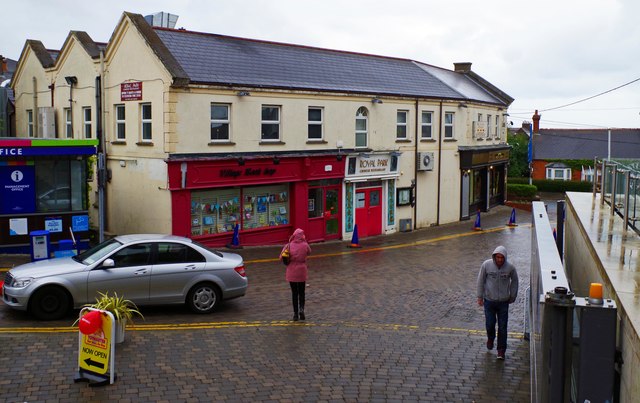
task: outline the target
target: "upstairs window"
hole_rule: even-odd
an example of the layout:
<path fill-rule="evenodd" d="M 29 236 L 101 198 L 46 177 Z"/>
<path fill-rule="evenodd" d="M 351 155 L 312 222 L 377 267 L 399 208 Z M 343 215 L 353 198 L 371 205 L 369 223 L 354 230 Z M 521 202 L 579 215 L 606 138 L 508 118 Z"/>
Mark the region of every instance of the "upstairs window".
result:
<path fill-rule="evenodd" d="M 261 140 L 266 141 L 276 141 L 280 140 L 280 106 L 270 106 L 266 105 L 262 107 L 261 135 Z"/>
<path fill-rule="evenodd" d="M 408 130 L 407 125 L 408 115 L 408 111 L 397 111 L 397 123 L 396 140 L 407 140 L 407 134 Z"/>
<path fill-rule="evenodd" d="M 492 116 L 488 114 L 487 117 L 486 122 L 487 120 L 486 138 L 490 138 L 492 135 Z"/>
<path fill-rule="evenodd" d="M 318 107 L 309 107 L 308 112 L 308 140 L 323 140 L 323 109 Z"/>
<path fill-rule="evenodd" d="M 126 139 L 126 134 L 125 111 L 125 105 L 115 105 L 115 114 L 116 136 L 116 140 L 122 141 Z"/>
<path fill-rule="evenodd" d="M 494 135 L 496 138 L 500 138 L 499 125 L 500 120 L 499 115 L 496 115 L 495 118 L 495 126 Z"/>
<path fill-rule="evenodd" d="M 362 107 L 357 110 L 355 124 L 355 146 L 364 148 L 368 146 L 368 110 L 364 107 Z"/>
<path fill-rule="evenodd" d="M 432 139 L 432 121 L 433 113 L 429 111 L 423 111 L 421 115 L 421 138 L 424 139 Z"/>
<path fill-rule="evenodd" d="M 211 141 L 225 142 L 230 140 L 229 129 L 230 122 L 229 105 L 223 104 L 211 104 L 211 109 L 210 136 Z"/>
<path fill-rule="evenodd" d="M 91 107 L 84 107 L 82 108 L 83 112 L 83 129 L 84 137 L 87 138 L 91 138 L 92 136 L 92 126 Z"/>
<path fill-rule="evenodd" d="M 33 114 L 33 110 L 28 110 L 26 111 L 27 115 L 27 131 L 28 137 L 34 137 L 34 129 Z"/>
<path fill-rule="evenodd" d="M 446 112 L 445 114 L 444 125 L 444 138 L 447 139 L 453 139 L 454 137 L 454 115 L 456 115 L 452 112 Z"/>
<path fill-rule="evenodd" d="M 141 130 L 142 138 L 141 138 L 143 142 L 147 142 L 152 140 L 152 107 L 151 103 L 145 103 L 141 105 Z"/>
<path fill-rule="evenodd" d="M 72 119 L 72 117 L 71 108 L 64 108 L 65 126 L 65 137 L 68 138 L 73 138 Z"/>

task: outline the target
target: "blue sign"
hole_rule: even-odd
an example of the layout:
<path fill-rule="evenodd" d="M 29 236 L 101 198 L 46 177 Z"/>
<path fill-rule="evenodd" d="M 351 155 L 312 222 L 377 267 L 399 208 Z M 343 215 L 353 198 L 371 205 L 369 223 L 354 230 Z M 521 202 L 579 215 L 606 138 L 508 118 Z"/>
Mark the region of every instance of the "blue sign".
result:
<path fill-rule="evenodd" d="M 34 156 L 63 155 L 91 155 L 96 154 L 96 147 L 92 146 L 76 146 L 72 147 L 0 147 L 0 157 L 11 157 Z"/>
<path fill-rule="evenodd" d="M 0 214 L 17 214 L 32 213 L 36 211 L 35 194 L 35 167 L 32 165 L 6 165 L 0 167 Z"/>
<path fill-rule="evenodd" d="M 89 229 L 89 219 L 88 215 L 82 215 L 80 216 L 72 216 L 72 229 L 75 233 L 75 231 L 81 232 L 79 231 L 88 231 Z"/>

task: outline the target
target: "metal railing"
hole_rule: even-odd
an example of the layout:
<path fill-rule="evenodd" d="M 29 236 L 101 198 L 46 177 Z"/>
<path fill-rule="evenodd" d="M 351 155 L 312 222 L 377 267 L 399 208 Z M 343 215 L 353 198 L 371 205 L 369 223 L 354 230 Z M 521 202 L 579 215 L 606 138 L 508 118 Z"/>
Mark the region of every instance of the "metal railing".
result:
<path fill-rule="evenodd" d="M 624 229 L 632 228 L 636 232 L 640 234 L 640 201 L 640 167 L 636 161 L 631 161 L 599 160 L 595 157 L 594 164 L 593 195 L 600 194 L 600 204 L 607 203 L 611 208 L 612 213 L 619 215 L 625 222 Z"/>
<path fill-rule="evenodd" d="M 530 288 L 526 310 L 529 316 L 530 332 L 529 336 L 530 344 L 531 402 L 602 402 L 611 401 L 614 394 L 614 370 L 617 310 L 615 301 L 574 296 L 572 292 L 551 228 L 544 203 L 534 201 L 532 209 L 532 224 L 531 271 Z"/>

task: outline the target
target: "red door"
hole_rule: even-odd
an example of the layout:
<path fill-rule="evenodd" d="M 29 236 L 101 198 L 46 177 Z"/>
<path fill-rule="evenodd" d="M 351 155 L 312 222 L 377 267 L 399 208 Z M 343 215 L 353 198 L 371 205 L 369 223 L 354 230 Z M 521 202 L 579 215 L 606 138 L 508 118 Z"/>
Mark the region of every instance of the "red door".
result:
<path fill-rule="evenodd" d="M 358 227 L 358 237 L 364 237 L 378 235 L 382 233 L 382 213 L 381 200 L 382 188 L 371 188 L 369 189 L 358 189 L 356 192 L 356 224 Z"/>
<path fill-rule="evenodd" d="M 341 213 L 339 209 L 341 203 L 339 186 L 309 187 L 308 210 L 309 226 L 306 232 L 307 240 L 311 242 L 316 242 L 340 238 L 340 219 Z"/>

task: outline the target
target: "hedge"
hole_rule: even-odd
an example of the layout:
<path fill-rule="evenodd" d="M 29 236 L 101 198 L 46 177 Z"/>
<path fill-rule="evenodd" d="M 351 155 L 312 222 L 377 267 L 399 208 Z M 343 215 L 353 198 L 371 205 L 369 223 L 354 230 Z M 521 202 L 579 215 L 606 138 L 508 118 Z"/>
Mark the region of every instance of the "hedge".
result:
<path fill-rule="evenodd" d="M 532 185 L 524 184 L 513 184 L 507 183 L 507 195 L 510 197 L 514 197 L 531 198 L 535 197 L 537 190 L 536 186 Z"/>
<path fill-rule="evenodd" d="M 533 180 L 532 183 L 536 186 L 538 191 L 545 192 L 550 192 L 563 193 L 567 191 L 588 192 L 592 191 L 593 183 L 586 181 L 572 181 L 550 180 Z M 529 184 L 529 178 L 523 178 L 509 177 L 507 180 L 508 186 L 511 184 Z"/>

